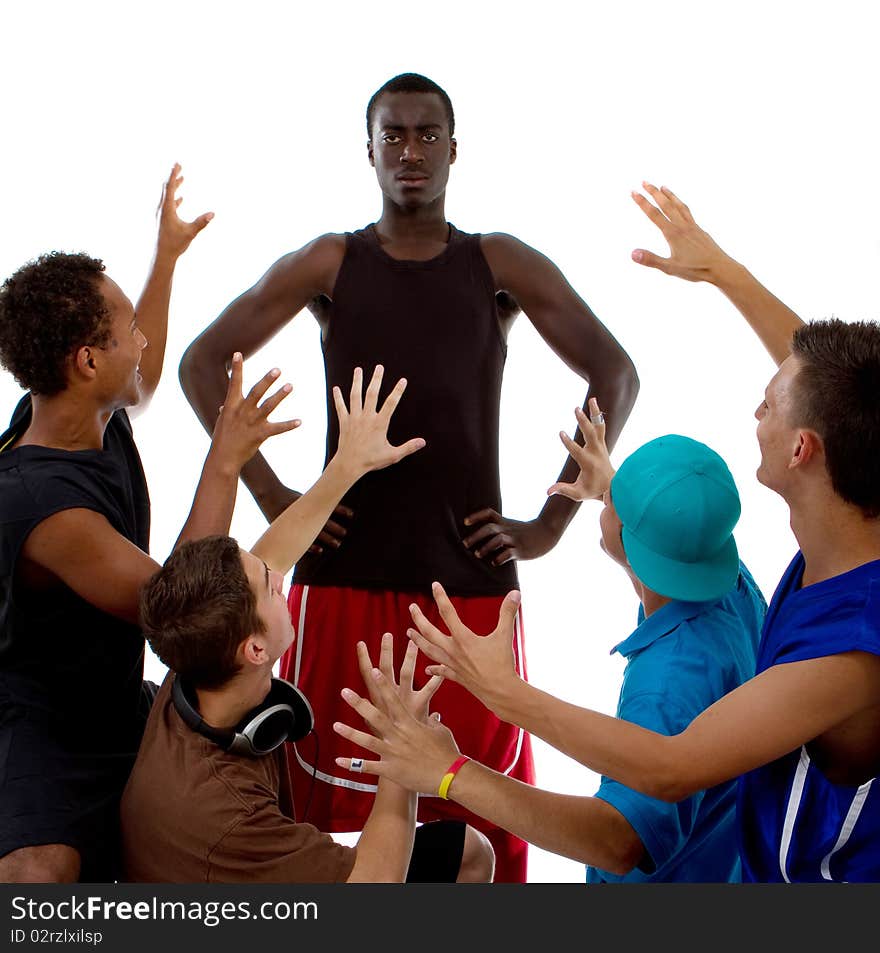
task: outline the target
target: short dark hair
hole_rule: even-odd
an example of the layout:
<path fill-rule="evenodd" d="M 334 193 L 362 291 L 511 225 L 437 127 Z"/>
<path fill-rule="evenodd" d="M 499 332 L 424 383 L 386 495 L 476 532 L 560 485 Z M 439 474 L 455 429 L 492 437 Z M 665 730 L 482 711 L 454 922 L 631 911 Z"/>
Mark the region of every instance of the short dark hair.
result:
<path fill-rule="evenodd" d="M 154 652 L 165 665 L 197 688 L 211 689 L 221 687 L 237 674 L 236 654 L 239 646 L 249 635 L 265 632 L 265 625 L 255 609 L 257 601 L 242 564 L 240 549 L 235 539 L 227 536 L 211 536 L 184 543 L 170 555 L 161 569 L 153 575 L 142 590 L 140 601 L 140 615 L 143 632 Z"/>
<path fill-rule="evenodd" d="M 379 99 L 384 93 L 432 93 L 439 96 L 445 109 L 448 123 L 450 138 L 454 135 L 455 122 L 453 109 L 451 101 L 445 90 L 432 80 L 418 73 L 402 73 L 389 80 L 372 95 L 367 106 L 366 119 L 368 139 L 372 140 L 372 129 L 375 110 Z"/>
<path fill-rule="evenodd" d="M 52 396 L 63 391 L 67 385 L 67 362 L 79 347 L 90 345 L 99 347 L 107 344 L 111 333 L 109 315 L 99 282 L 105 266 L 102 261 L 84 254 L 53 251 L 25 264 L 0 286 L 0 362 L 15 378 L 20 385 L 37 395 Z"/>
<path fill-rule="evenodd" d="M 880 516 L 880 325 L 869 321 L 847 322 L 837 319 L 808 322 L 793 335 L 792 352 L 800 363 L 793 391 L 797 399 L 793 424 L 806 426 L 816 431 L 823 441 L 827 467 L 834 491 L 847 502 L 859 508 L 868 519 Z"/>

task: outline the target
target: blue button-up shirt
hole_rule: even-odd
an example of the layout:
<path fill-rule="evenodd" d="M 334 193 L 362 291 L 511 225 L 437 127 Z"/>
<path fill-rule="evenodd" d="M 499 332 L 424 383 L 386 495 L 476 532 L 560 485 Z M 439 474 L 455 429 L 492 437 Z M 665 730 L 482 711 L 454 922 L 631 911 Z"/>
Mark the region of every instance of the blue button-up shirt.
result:
<path fill-rule="evenodd" d="M 721 599 L 707 602 L 671 601 L 646 618 L 640 605 L 638 626 L 632 634 L 613 649 L 627 659 L 616 716 L 667 736 L 682 732 L 698 714 L 755 674 L 756 653 L 766 607 L 765 599 L 742 562 L 736 586 Z M 727 882 L 741 879 L 735 820 L 736 781 L 726 782 L 673 804 L 643 795 L 604 776 L 596 795 L 615 807 L 629 822 L 643 843 L 647 854 L 641 865 L 623 877 L 587 866 L 587 882 Z"/>

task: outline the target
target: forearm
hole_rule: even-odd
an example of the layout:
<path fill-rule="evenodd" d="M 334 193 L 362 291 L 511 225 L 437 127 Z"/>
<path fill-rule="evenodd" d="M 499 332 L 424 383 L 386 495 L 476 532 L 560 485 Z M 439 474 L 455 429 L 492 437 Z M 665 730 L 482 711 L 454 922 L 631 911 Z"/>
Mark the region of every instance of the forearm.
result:
<path fill-rule="evenodd" d="M 449 798 L 484 819 L 542 849 L 621 875 L 626 874 L 638 864 L 644 853 L 644 846 L 631 826 L 619 812 L 605 802 L 593 797 L 564 795 L 543 790 L 507 777 L 471 760 L 458 771 L 449 789 Z"/>
<path fill-rule="evenodd" d="M 263 560 L 270 569 L 286 574 L 308 549 L 317 537 L 343 496 L 358 478 L 358 474 L 348 470 L 334 457 L 314 485 L 277 516 L 250 551 Z"/>
<path fill-rule="evenodd" d="M 415 829 L 417 796 L 405 790 L 387 779 L 382 778 L 379 782 L 374 804 L 357 844 L 357 859 L 347 882 L 390 882 L 401 883 L 405 881 L 412 851 Z"/>
<path fill-rule="evenodd" d="M 174 546 L 175 550 L 184 542 L 198 539 L 211 535 L 228 535 L 235 502 L 239 472 L 236 468 L 221 460 L 213 445 L 206 458 L 188 517 Z"/>
<path fill-rule="evenodd" d="M 804 323 L 801 318 L 768 290 L 743 266 L 728 257 L 724 262 L 718 265 L 707 279 L 722 292 L 745 318 L 777 365 L 781 364 L 789 355 L 792 335 Z"/>
<path fill-rule="evenodd" d="M 701 785 L 695 782 L 680 736 L 666 736 L 621 719 L 576 706 L 548 694 L 518 678 L 502 694 L 487 694 L 483 700 L 500 719 L 519 726 L 599 774 L 610 777 L 635 790 L 663 800 L 678 800 L 700 789 Z"/>
<path fill-rule="evenodd" d="M 145 285 L 136 305 L 137 323 L 149 343 L 141 356 L 140 369 L 143 380 L 141 391 L 145 398 L 149 398 L 157 387 L 163 367 L 167 338 L 168 320 L 172 283 L 177 257 L 158 246 Z"/>
<path fill-rule="evenodd" d="M 542 522 L 553 536 L 555 540 L 559 539 L 573 518 L 580 506 L 580 502 L 557 494 L 548 497 L 538 516 L 538 520 Z M 569 457 L 559 476 L 558 481 L 572 482 L 577 479 L 579 471 L 578 467 L 568 465 L 574 462 Z"/>
<path fill-rule="evenodd" d="M 261 452 L 258 451 L 245 465 L 241 471 L 241 479 L 266 519 L 271 523 L 286 511 L 286 504 L 295 492 L 289 489 L 278 477 Z"/>

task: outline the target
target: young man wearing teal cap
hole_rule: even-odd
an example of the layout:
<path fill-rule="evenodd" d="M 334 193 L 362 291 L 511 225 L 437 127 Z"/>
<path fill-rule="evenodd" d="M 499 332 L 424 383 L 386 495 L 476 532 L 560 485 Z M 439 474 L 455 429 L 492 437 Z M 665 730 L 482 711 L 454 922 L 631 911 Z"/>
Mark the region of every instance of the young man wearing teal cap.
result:
<path fill-rule="evenodd" d="M 673 434 L 650 441 L 627 458 L 615 475 L 605 446 L 603 417 L 592 400 L 592 420 L 577 412 L 586 447 L 560 435 L 582 470 L 576 484 L 557 484 L 550 490 L 578 500 L 602 497 L 605 505 L 600 517 L 603 550 L 628 573 L 641 603 L 636 631 L 613 649 L 628 659 L 616 716 L 668 736 L 679 733 L 707 707 L 754 675 L 758 638 L 767 604 L 739 557 L 732 531 L 740 515 L 740 500 L 733 478 L 721 457 L 703 443 Z M 695 793 L 675 805 L 649 797 L 605 776 L 593 797 L 574 797 L 531 788 L 476 763 L 459 778 L 459 752 L 451 732 L 442 728 L 395 732 L 382 725 L 380 746 L 368 735 L 340 725 L 339 732 L 383 756 L 381 762 L 366 762 L 363 767 L 423 793 L 445 796 L 538 846 L 586 862 L 588 882 L 725 882 L 741 879 L 735 826 L 736 786 L 732 781 Z M 513 591 L 504 602 L 498 628 L 488 638 L 475 637 L 461 623 L 441 586 L 435 584 L 434 595 L 444 622 L 457 638 L 469 638 L 466 663 L 456 658 L 454 672 L 438 667 L 464 685 L 501 718 L 518 725 L 522 716 L 540 736 L 550 720 L 569 719 L 579 710 L 527 684 L 516 675 L 504 638 L 516 614 L 519 593 Z M 412 637 L 433 659 L 449 661 L 441 646 L 451 641 L 414 608 Z M 363 700 L 352 701 L 375 730 L 377 710 Z"/>

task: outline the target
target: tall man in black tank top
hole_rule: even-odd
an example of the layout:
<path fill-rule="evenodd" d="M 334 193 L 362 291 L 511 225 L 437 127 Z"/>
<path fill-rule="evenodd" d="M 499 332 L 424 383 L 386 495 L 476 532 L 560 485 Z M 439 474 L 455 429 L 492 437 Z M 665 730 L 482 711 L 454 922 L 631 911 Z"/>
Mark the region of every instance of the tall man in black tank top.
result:
<path fill-rule="evenodd" d="M 255 285 L 235 300 L 188 348 L 179 370 L 184 390 L 206 429 L 212 428 L 225 383 L 224 368 L 235 349 L 251 355 L 306 306 L 321 326 L 328 403 L 332 387 L 350 380 L 354 366 L 386 365 L 386 380 L 409 379 L 408 401 L 391 424 L 395 442 L 423 435 L 428 446 L 392 470 L 369 475 L 348 495 L 295 570 L 289 603 L 297 635 L 297 656 L 282 659 L 282 674 L 303 687 L 316 709 L 317 724 L 328 726 L 346 713 L 338 691 L 358 681 L 354 643 L 361 638 L 377 653 L 383 631 L 393 632 L 402 658 L 411 602 L 436 613 L 429 586 L 439 579 L 476 632 L 493 629 L 502 597 L 518 584 L 514 560 L 539 557 L 554 547 L 578 506 L 562 496 L 549 497 L 536 519 L 523 522 L 502 516 L 498 467 L 499 402 L 508 331 L 521 309 L 562 360 L 584 378 L 608 412 L 607 440 L 613 445 L 634 404 L 639 384 L 631 359 L 548 258 L 508 234 L 463 234 L 445 219 L 445 188 L 456 151 L 452 105 L 441 87 L 417 74 L 403 74 L 387 82 L 370 100 L 367 113 L 369 163 L 375 168 L 384 201 L 378 222 L 352 233 L 323 235 L 277 261 Z M 315 749 L 301 744 L 291 760 L 295 793 L 318 772 L 309 820 L 330 832 L 358 831 L 370 807 L 376 779 L 352 775 L 336 767 L 334 758 L 359 753 L 326 731 L 317 766 Z M 468 754 L 529 783 L 535 776 L 528 736 L 495 718 L 454 684 L 443 684 L 434 702 Z M 420 818 L 463 817 L 488 834 L 496 849 L 496 881 L 526 880 L 526 844 L 439 798 L 420 799 Z M 259 453 L 241 475 L 269 521 L 299 495 L 283 485 Z M 332 414 L 328 414 L 327 460 L 334 454 L 338 434 Z M 578 466 L 569 458 L 558 479 L 571 482 Z M 517 661 L 524 673 L 521 626 L 517 626 Z"/>

